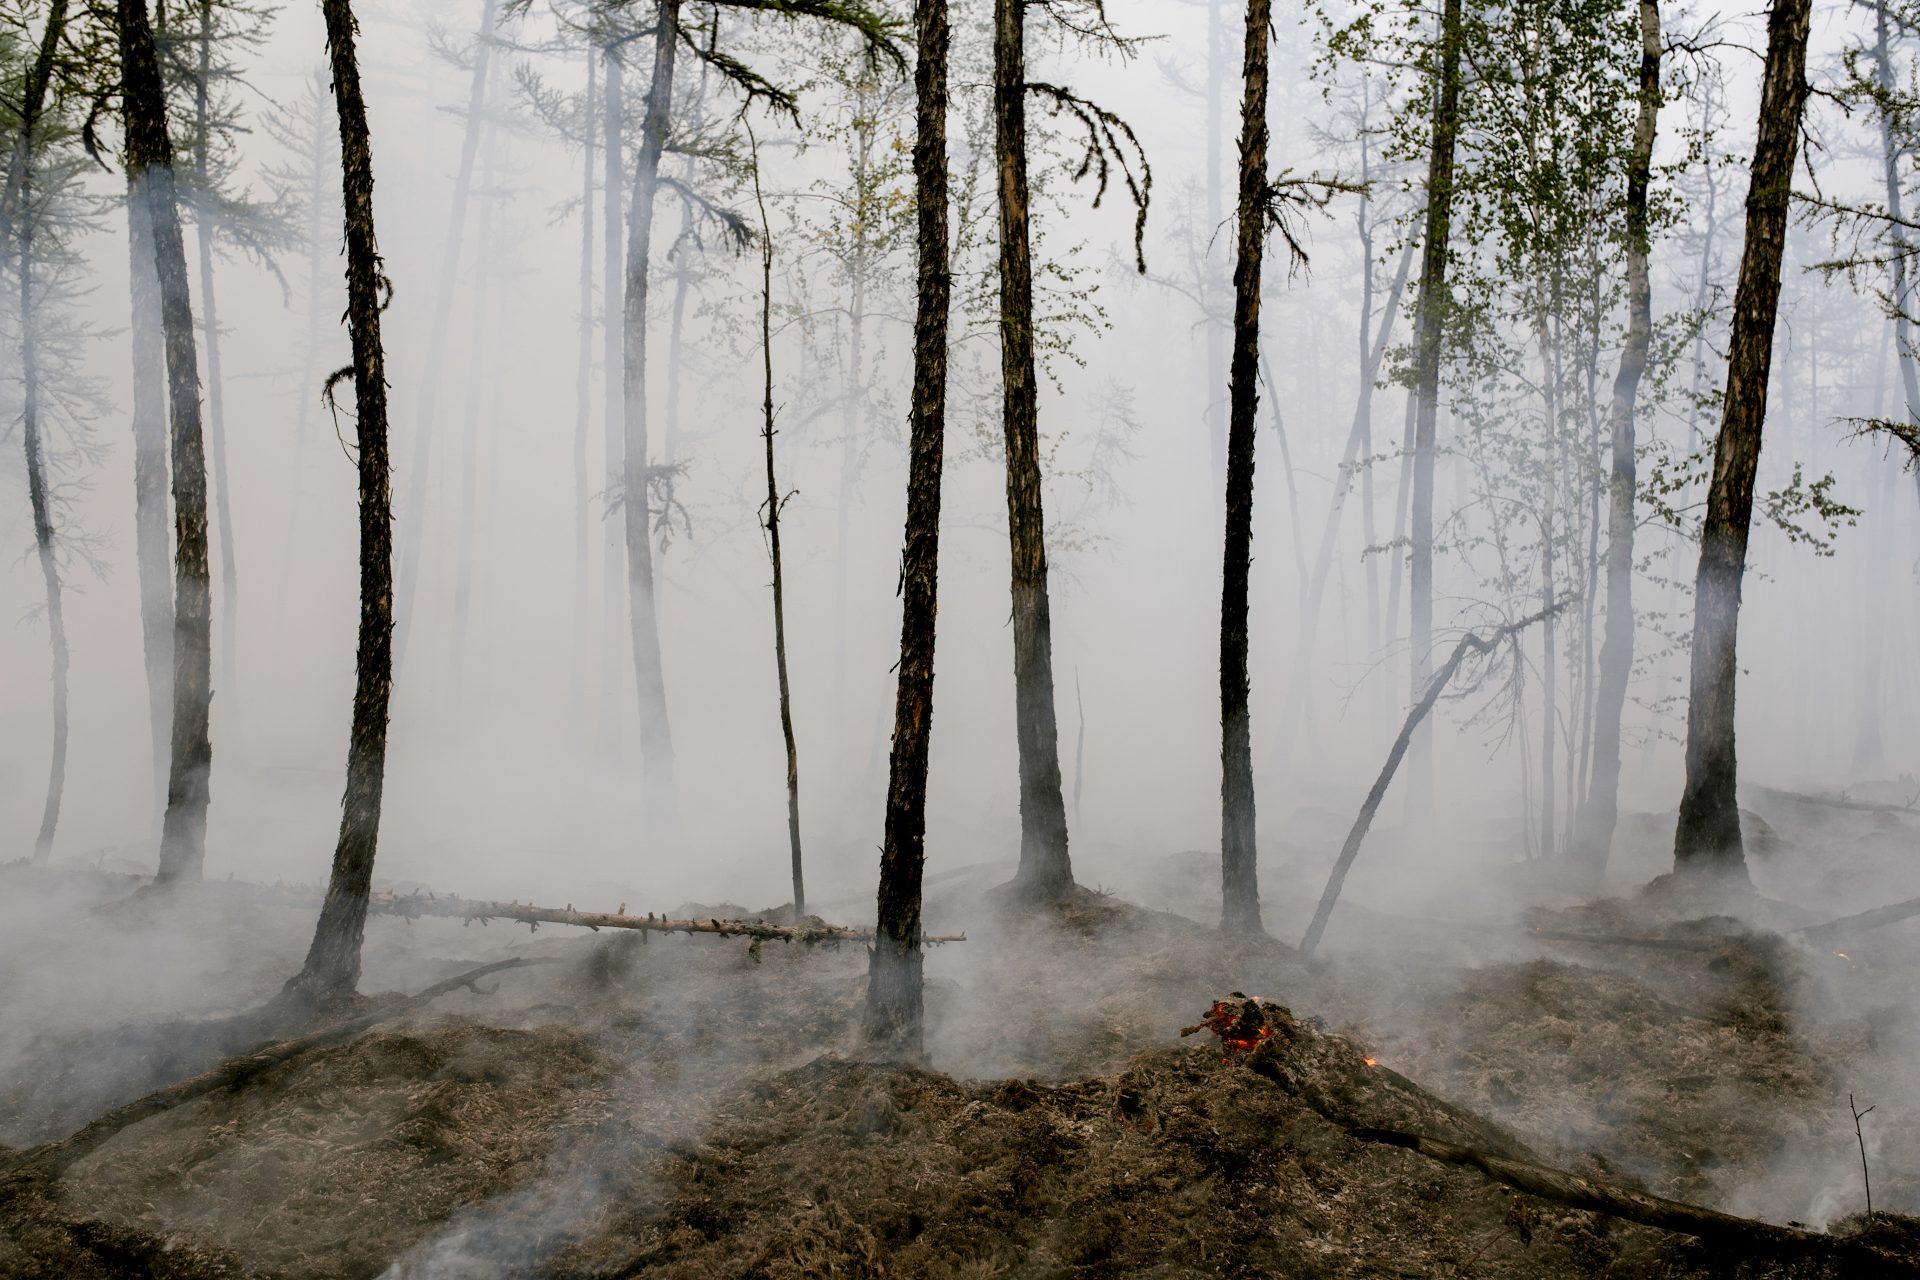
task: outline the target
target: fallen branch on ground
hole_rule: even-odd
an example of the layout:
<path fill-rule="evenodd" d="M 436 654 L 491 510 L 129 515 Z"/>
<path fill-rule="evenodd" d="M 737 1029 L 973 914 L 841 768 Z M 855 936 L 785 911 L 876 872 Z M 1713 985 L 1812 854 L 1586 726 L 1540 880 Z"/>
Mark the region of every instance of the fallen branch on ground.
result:
<path fill-rule="evenodd" d="M 624 908 L 614 913 L 576 911 L 572 908 L 547 908 L 508 902 L 469 900 L 451 896 L 417 895 L 375 895 L 370 904 L 370 911 L 413 917 L 426 915 L 484 922 L 495 918 L 536 925 L 543 923 L 575 925 L 597 931 L 603 928 L 669 933 L 701 934 L 814 944 L 826 942 L 866 942 L 872 940 L 872 931 L 827 924 L 785 926 L 737 920 L 670 918 L 649 913 L 644 916 L 625 914 Z M 964 934 L 922 937 L 923 945 L 965 941 Z"/>
<path fill-rule="evenodd" d="M 1920 915 L 1920 897 L 1879 907 L 1817 925 L 1789 931 L 1790 935 L 1798 935 L 1814 945 L 1827 945 L 1857 933 L 1881 927 Z"/>
<path fill-rule="evenodd" d="M 1476 1168 L 1493 1179 L 1522 1192 L 1572 1208 L 1610 1215 L 1644 1225 L 1715 1241 L 1809 1250 L 1874 1253 L 1863 1246 L 1825 1234 L 1736 1216 L 1518 1160 L 1420 1135 L 1391 1129 L 1356 1127 L 1348 1131 L 1359 1140 L 1402 1147 L 1438 1161 Z"/>
<path fill-rule="evenodd" d="M 465 986 L 485 995 L 476 984 L 480 978 L 499 971 L 550 961 L 516 957 L 479 966 L 371 1011 L 307 1034 L 274 1041 L 254 1050 L 225 1060 L 210 1070 L 155 1091 L 105 1113 L 63 1139 L 11 1154 L 0 1162 L 0 1183 L 23 1178 L 53 1179 L 124 1129 L 215 1091 L 235 1087 L 284 1062 L 308 1052 L 349 1041 L 378 1024 L 425 1007 L 439 997 Z"/>
<path fill-rule="evenodd" d="M 1302 960 L 1309 959 L 1320 940 L 1350 868 L 1418 725 L 1428 714 L 1469 653 L 1489 654 L 1507 638 L 1559 612 L 1573 601 L 1569 598 L 1520 620 L 1501 627 L 1485 638 L 1471 632 L 1461 637 L 1448 658 L 1430 680 L 1418 703 L 1410 710 L 1381 771 L 1360 810 L 1328 879 L 1328 883 L 1299 949 Z"/>

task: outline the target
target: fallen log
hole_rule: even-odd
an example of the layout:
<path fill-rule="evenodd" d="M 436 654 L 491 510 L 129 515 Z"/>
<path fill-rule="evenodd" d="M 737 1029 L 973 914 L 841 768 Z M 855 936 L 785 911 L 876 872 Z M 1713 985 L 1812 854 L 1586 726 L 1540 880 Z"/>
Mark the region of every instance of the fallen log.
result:
<path fill-rule="evenodd" d="M 1773 1248 L 1882 1255 L 1859 1244 L 1823 1233 L 1744 1218 L 1479 1150 L 1404 1131 L 1355 1126 L 1347 1131 L 1357 1139 L 1405 1148 L 1434 1160 L 1476 1168 L 1491 1178 L 1524 1193 L 1573 1208 L 1598 1213 L 1707 1240 Z"/>
<path fill-rule="evenodd" d="M 1500 643 L 1535 623 L 1556 614 L 1573 602 L 1571 598 L 1499 628 L 1486 638 L 1470 632 L 1460 638 L 1449 657 L 1429 681 L 1418 703 L 1410 710 L 1382 768 L 1362 806 L 1342 848 L 1299 950 L 1302 960 L 1310 959 L 1322 936 L 1345 879 L 1418 725 L 1428 714 L 1469 653 L 1491 653 Z"/>
<path fill-rule="evenodd" d="M 1881 927 L 1920 915 L 1920 897 L 1879 907 L 1817 925 L 1789 931 L 1790 936 L 1797 935 L 1815 945 L 1829 945 L 1857 933 Z"/>
<path fill-rule="evenodd" d="M 425 1007 L 439 997 L 464 987 L 486 995 L 477 985 L 478 980 L 494 972 L 553 961 L 522 957 L 482 965 L 367 1012 L 304 1035 L 281 1039 L 228 1059 L 206 1071 L 147 1094 L 111 1110 L 84 1125 L 68 1137 L 0 1157 L 0 1183 L 29 1179 L 53 1179 L 128 1127 L 221 1089 L 233 1088 L 282 1063 L 313 1050 L 348 1042 L 374 1026 Z"/>
<path fill-rule="evenodd" d="M 1822 807 L 1872 813 L 1889 813 L 1920 817 L 1920 798 L 1901 804 L 1855 800 L 1844 796 L 1832 797 L 1794 791 L 1758 784 L 1749 784 L 1751 790 L 1765 796 L 1788 801 Z"/>
<path fill-rule="evenodd" d="M 1570 930 L 1558 930 L 1528 927 L 1524 931 L 1528 937 L 1542 940 L 1566 942 L 1597 946 L 1621 946 L 1668 950 L 1697 952 L 1714 950 L 1726 940 L 1718 938 L 1668 938 L 1636 935 L 1588 933 Z"/>
<path fill-rule="evenodd" d="M 548 908 L 509 902 L 470 900 L 451 895 L 416 894 L 412 895 L 373 895 L 370 911 L 407 917 L 435 916 L 484 923 L 492 919 L 503 919 L 535 926 L 544 923 L 575 925 L 597 931 L 604 928 L 667 933 L 701 934 L 807 943 L 871 942 L 873 931 L 829 924 L 775 925 L 757 921 L 675 918 L 648 913 L 644 916 L 626 914 L 623 908 L 613 913 L 578 911 L 572 907 Z M 965 934 L 925 936 L 921 941 L 927 945 L 965 941 Z"/>

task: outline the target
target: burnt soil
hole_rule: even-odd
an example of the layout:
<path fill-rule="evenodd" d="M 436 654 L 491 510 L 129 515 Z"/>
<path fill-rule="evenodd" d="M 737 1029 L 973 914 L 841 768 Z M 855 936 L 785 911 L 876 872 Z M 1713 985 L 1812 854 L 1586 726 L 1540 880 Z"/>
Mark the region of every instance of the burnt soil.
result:
<path fill-rule="evenodd" d="M 1792 929 L 1920 891 L 1914 820 L 1781 803 L 1766 814 L 1774 840 L 1755 859 L 1756 894 L 1708 899 L 1665 879 L 1595 898 L 1508 869 L 1511 908 L 1479 918 L 1417 916 L 1359 879 L 1312 967 L 1281 942 L 1224 940 L 1191 903 L 1151 912 L 1096 894 L 1054 912 L 1011 914 L 989 902 L 990 877 L 946 883 L 928 906 L 929 928 L 964 925 L 971 939 L 929 957 L 928 1066 L 863 1060 L 855 1034 L 867 962 L 861 949 L 626 937 L 375 919 L 363 990 L 413 990 L 472 964 L 511 955 L 552 959 L 266 1073 L 126 1130 L 54 1182 L 0 1182 L 0 1277 L 360 1277 L 1831 1276 L 1920 1271 L 1920 1159 L 1912 970 L 1920 957 L 1920 919 L 1826 948 L 1806 945 Z M 309 917 L 225 886 L 129 907 L 132 883 L 95 875 L 35 876 L 0 869 L 1 897 L 58 902 L 8 923 L 0 1003 L 21 1015 L 0 1021 L 0 1141 L 22 1147 L 59 1136 L 110 1105 L 214 1062 L 248 1031 L 242 1014 L 296 967 Z M 1404 1129 L 1775 1222 L 1797 1221 L 1874 1245 L 1876 1255 L 1754 1256 L 1511 1193 L 1480 1173 L 1353 1137 L 1355 1125 Z M 1263 995 L 1293 1011 L 1263 1076 L 1208 1035 L 1178 1035 L 1230 989 Z M 142 956 L 108 992 L 37 980 L 35 975 Z M 1863 1108 L 1876 1216 L 1865 1220 L 1849 1092 Z M 1870 892 L 1835 870 L 1834 848 L 1876 867 Z"/>

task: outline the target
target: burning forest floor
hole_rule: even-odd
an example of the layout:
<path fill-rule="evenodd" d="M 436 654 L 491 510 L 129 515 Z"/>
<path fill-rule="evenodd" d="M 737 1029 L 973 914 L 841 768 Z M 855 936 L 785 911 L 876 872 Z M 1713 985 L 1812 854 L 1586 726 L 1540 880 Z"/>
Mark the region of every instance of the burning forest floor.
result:
<path fill-rule="evenodd" d="M 0 1276 L 320 1277 L 661 1276 L 1801 1276 L 1919 1272 L 1920 1177 L 1920 1023 L 1909 977 L 1920 962 L 1920 917 L 1830 944 L 1793 930 L 1920 892 L 1920 818 L 1758 795 L 1753 897 L 1707 902 L 1660 878 L 1598 899 L 1539 878 L 1528 865 L 1495 867 L 1508 909 L 1470 913 L 1393 887 L 1415 854 L 1369 849 L 1314 965 L 1279 941 L 1222 939 L 1193 856 L 1157 860 L 1127 882 L 1056 912 L 1008 913 L 987 892 L 1005 869 L 983 868 L 929 890 L 928 927 L 969 933 L 928 960 L 928 1069 L 861 1061 L 854 1036 L 867 963 L 861 947 L 747 942 L 375 919 L 363 990 L 411 990 L 503 956 L 542 960 L 125 1130 L 55 1180 L 0 1183 Z M 113 1104 L 211 1065 L 249 1034 L 244 1019 L 296 967 L 310 916 L 218 884 L 163 902 L 105 875 L 41 876 L 0 868 L 0 1142 L 21 1148 L 62 1136 Z M 1514 1192 L 1481 1173 L 1355 1135 L 1356 1127 L 1400 1129 L 1747 1216 L 1822 1227 L 1874 1253 L 1732 1249 Z M 1208 1035 L 1178 1035 L 1227 990 L 1254 992 L 1293 1010 L 1255 1070 Z M 1274 937 L 1296 939 L 1325 864 L 1287 849 L 1263 869 Z M 1657 859 L 1658 822 L 1624 826 L 1615 861 L 1625 876 Z M 1849 1093 L 1860 1106 L 1876 1216 L 1867 1220 Z"/>

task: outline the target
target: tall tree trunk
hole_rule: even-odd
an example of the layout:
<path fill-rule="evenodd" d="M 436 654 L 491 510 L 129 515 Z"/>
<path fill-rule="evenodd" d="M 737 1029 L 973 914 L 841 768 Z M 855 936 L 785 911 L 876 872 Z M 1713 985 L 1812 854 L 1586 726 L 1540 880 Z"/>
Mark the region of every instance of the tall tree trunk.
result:
<path fill-rule="evenodd" d="M 309 139 L 307 205 L 309 212 L 305 290 L 307 316 L 303 358 L 293 436 L 293 449 L 286 492 L 286 528 L 283 544 L 289 556 L 296 545 L 303 494 L 305 452 L 310 412 L 320 393 L 316 381 L 323 310 L 321 297 L 322 261 L 325 245 L 322 212 L 325 197 L 327 157 L 322 115 L 315 117 L 315 135 Z M 276 575 L 274 614 L 276 635 L 284 632 L 289 587 L 294 576 L 287 571 Z"/>
<path fill-rule="evenodd" d="M 754 191 L 761 222 L 762 260 L 761 342 L 763 350 L 763 388 L 762 423 L 767 489 L 764 521 L 772 570 L 771 585 L 779 711 L 786 755 L 787 812 L 793 894 L 794 919 L 797 924 L 806 914 L 800 817 L 797 754 L 786 649 L 783 569 L 780 535 L 781 496 L 776 476 L 774 439 L 775 433 L 774 384 L 772 353 L 771 297 L 774 251 L 761 182 L 758 144 L 755 138 L 752 151 Z"/>
<path fill-rule="evenodd" d="M 174 665 L 167 808 L 163 823 L 158 879 L 163 883 L 199 879 L 203 865 L 212 750 L 209 734 L 211 691 L 211 622 L 207 530 L 207 482 L 193 321 L 163 87 L 145 0 L 117 0 L 117 27 L 122 58 L 127 170 L 149 217 L 159 289 L 171 422 L 171 459 L 175 552 Z"/>
<path fill-rule="evenodd" d="M 846 390 L 847 416 L 842 443 L 836 508 L 834 708 L 842 728 L 840 748 L 844 769 L 852 740 L 851 721 L 847 700 L 847 657 L 852 537 L 851 514 L 854 490 L 858 482 L 862 444 L 865 433 L 865 348 L 867 265 L 864 248 L 856 250 L 849 306 L 849 360 Z M 865 209 L 856 209 L 854 220 L 857 227 L 864 227 Z M 863 189 L 864 174 L 857 170 L 856 189 Z"/>
<path fill-rule="evenodd" d="M 683 201 L 680 236 L 669 253 L 674 259 L 673 283 L 674 287 L 669 326 L 666 387 L 661 445 L 662 463 L 671 469 L 680 457 L 679 435 L 684 368 L 683 352 L 686 308 L 694 277 L 692 256 L 697 247 L 693 234 L 697 212 L 689 201 Z M 688 130 L 697 137 L 704 124 L 710 63 L 702 59 L 689 109 Z M 694 154 L 685 156 L 681 180 L 690 185 L 695 181 L 698 159 Z M 717 51 L 718 19 L 716 10 L 707 29 L 707 52 Z M 670 473 L 665 482 L 671 495 L 672 478 Z"/>
<path fill-rule="evenodd" d="M 403 507 L 395 635 L 396 661 L 403 663 L 417 605 L 417 583 L 425 533 L 425 513 L 439 393 L 474 170 L 484 118 L 498 0 L 483 0 L 483 9 L 476 47 L 462 142 L 437 285 L 432 324 L 420 388 L 407 498 Z"/>
<path fill-rule="evenodd" d="M 491 363 L 486 351 L 494 249 L 492 241 L 495 194 L 493 190 L 492 128 L 484 129 L 479 218 L 476 239 L 475 292 L 471 315 L 468 380 L 461 441 L 461 488 L 455 552 L 453 603 L 450 621 L 447 676 L 450 692 L 457 698 L 463 676 L 471 609 L 482 397 Z"/>
<path fill-rule="evenodd" d="M 1461 0 L 1444 0 L 1437 39 L 1438 83 L 1432 86 L 1432 123 L 1424 221 L 1422 266 L 1418 298 L 1414 395 L 1417 401 L 1411 483 L 1410 654 L 1412 667 L 1411 698 L 1418 700 L 1431 675 L 1433 607 L 1433 522 L 1436 433 L 1442 346 L 1449 305 L 1446 269 L 1450 235 L 1462 36 Z M 1432 806 L 1432 725 L 1426 721 L 1416 729 L 1408 772 L 1408 809 L 1418 815 Z"/>
<path fill-rule="evenodd" d="M 907 508 L 901 568 L 902 628 L 888 794 L 864 1024 L 867 1042 L 886 1053 L 918 1057 L 923 1046 L 922 917 L 925 818 L 934 672 L 939 537 L 950 292 L 946 126 L 948 103 L 947 64 L 950 35 L 946 0 L 914 0 L 916 124 L 913 159 L 916 187 L 918 269 Z"/>
<path fill-rule="evenodd" d="M 142 181 L 131 171 L 127 176 L 127 206 L 129 241 L 130 331 L 132 354 L 132 417 L 136 558 L 151 745 L 151 832 L 158 841 L 166 808 L 171 751 L 174 657 L 174 622 L 171 575 L 172 543 L 170 516 L 165 354 L 152 220 Z"/>
<path fill-rule="evenodd" d="M 318 1004 L 349 998 L 356 988 L 382 805 L 393 652 L 394 611 L 387 391 L 381 330 L 381 301 L 385 282 L 375 232 L 371 143 L 355 48 L 356 23 L 349 0 L 322 0 L 340 129 L 348 304 L 357 422 L 360 531 L 360 600 L 355 691 L 342 818 L 328 889 L 303 970 L 288 984 L 290 992 Z"/>
<path fill-rule="evenodd" d="M 1639 0 L 1642 47 L 1636 129 L 1628 173 L 1626 212 L 1627 283 L 1629 322 L 1614 386 L 1610 417 L 1611 453 L 1606 562 L 1607 606 L 1600 655 L 1592 740 L 1592 762 L 1585 808 L 1578 825 L 1576 857 L 1596 877 L 1604 873 L 1617 820 L 1621 754 L 1621 722 L 1634 658 L 1635 620 L 1632 598 L 1636 490 L 1636 410 L 1638 389 L 1647 365 L 1652 330 L 1649 261 L 1649 183 L 1660 96 L 1661 29 L 1658 0 Z"/>
<path fill-rule="evenodd" d="M 1736 798 L 1735 703 L 1738 612 L 1764 418 L 1794 164 L 1806 94 L 1805 65 L 1812 0 L 1775 0 L 1769 16 L 1766 66 L 1747 204 L 1746 229 L 1729 343 L 1729 369 L 1696 577 L 1685 781 L 1675 842 L 1676 868 L 1747 878 Z"/>
<path fill-rule="evenodd" d="M 624 468 L 624 391 L 621 377 L 622 328 L 616 321 L 616 303 L 623 298 L 626 250 L 622 227 L 625 185 L 623 65 L 621 47 L 610 39 L 605 51 L 603 119 L 604 132 L 603 217 L 603 440 L 604 492 L 617 492 Z M 603 517 L 602 553 L 601 736 L 605 751 L 617 755 L 622 738 L 617 692 L 625 682 L 621 674 L 625 629 L 625 542 L 622 526 L 608 515 Z"/>
<path fill-rule="evenodd" d="M 594 217 L 593 210 L 595 143 L 599 116 L 598 85 L 599 50 L 590 42 L 587 46 L 587 86 L 582 102 L 582 177 L 580 265 L 577 302 L 579 331 L 576 377 L 576 405 L 573 456 L 575 499 L 575 549 L 574 656 L 572 676 L 572 699 L 577 712 L 584 705 L 589 602 L 590 486 L 587 454 L 592 414 Z"/>
<path fill-rule="evenodd" d="M 1308 687 L 1316 644 L 1319 616 L 1338 540 L 1344 507 L 1359 470 L 1365 467 L 1363 451 L 1369 436 L 1373 387 L 1398 312 L 1415 247 L 1410 243 L 1404 248 L 1377 333 L 1371 334 L 1371 284 L 1363 288 L 1363 312 L 1360 330 L 1361 356 L 1361 380 L 1356 406 L 1302 606 L 1300 632 L 1281 730 L 1282 752 L 1290 758 L 1299 737 L 1303 711 L 1312 708 Z M 1377 603 L 1371 594 L 1372 562 L 1369 556 L 1369 606 Z M 1372 652 L 1374 619 L 1369 611 L 1369 648 Z M 1367 538 L 1371 544 L 1371 521 L 1369 512 Z M 1369 254 L 1367 270 L 1370 281 L 1372 264 Z"/>
<path fill-rule="evenodd" d="M 14 222 L 15 264 L 18 275 L 23 445 L 36 554 L 44 582 L 51 659 L 52 731 L 48 787 L 32 859 L 37 865 L 50 859 L 63 797 L 68 741 L 68 691 L 69 653 L 46 458 L 40 418 L 41 395 L 34 301 L 34 244 L 36 225 L 32 186 L 37 149 L 36 136 L 67 19 L 67 0 L 50 0 L 38 54 L 28 70 L 19 106 L 19 129 L 7 185 L 7 206 Z"/>
<path fill-rule="evenodd" d="M 1207 360 L 1204 420 L 1208 438 L 1211 493 L 1223 493 L 1227 466 L 1227 431 L 1219 395 L 1228 378 L 1225 272 L 1215 269 L 1211 251 L 1202 257 L 1202 291 Z M 1206 223 L 1208 236 L 1213 237 L 1224 222 L 1225 167 L 1223 154 L 1226 123 L 1225 97 L 1230 68 L 1229 42 L 1224 0 L 1208 0 L 1207 31 L 1208 36 Z"/>
<path fill-rule="evenodd" d="M 1003 416 L 1011 573 L 1011 624 L 1013 636 L 1021 846 L 1014 891 L 1028 901 L 1059 901 L 1073 886 L 1059 757 L 1051 646 L 1051 623 L 1038 434 L 1025 120 L 1024 0 L 995 0 L 994 99 L 998 169 Z"/>
<path fill-rule="evenodd" d="M 1220 654 L 1222 734 L 1222 929 L 1236 934 L 1261 931 L 1249 714 L 1248 629 L 1256 413 L 1258 405 L 1260 290 L 1268 196 L 1266 120 L 1271 0 L 1248 0 L 1245 22 L 1235 285 L 1234 339 L 1230 373 Z"/>
<path fill-rule="evenodd" d="M 651 540 L 646 359 L 650 258 L 659 167 L 668 136 L 682 0 L 661 0 L 657 12 L 653 77 L 646 100 L 641 143 L 635 166 L 628 234 L 623 321 L 623 394 L 624 448 L 622 486 L 629 620 L 639 709 L 648 828 L 659 835 L 678 830 L 672 742 L 664 681 Z"/>
<path fill-rule="evenodd" d="M 1893 135 L 1893 124 L 1885 110 L 1881 116 L 1882 155 L 1892 251 L 1889 255 L 1893 298 L 1896 304 L 1894 314 L 1895 351 L 1905 397 L 1905 421 L 1920 421 L 1920 353 L 1915 353 L 1907 309 L 1909 297 L 1907 233 L 1903 223 L 1903 195 L 1898 168 L 1901 154 Z M 1896 91 L 1888 43 L 1888 20 L 1886 0 L 1876 0 L 1875 70 L 1881 93 L 1891 95 Z"/>
<path fill-rule="evenodd" d="M 201 0 L 195 104 L 195 173 L 201 197 L 206 203 L 195 220 L 203 331 L 207 366 L 207 425 L 222 582 L 221 639 L 222 685 L 232 697 L 237 648 L 237 572 L 226 442 L 218 312 L 215 299 L 213 265 L 215 230 L 212 220 L 210 181 L 210 84 L 213 31 L 213 0 Z"/>

